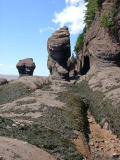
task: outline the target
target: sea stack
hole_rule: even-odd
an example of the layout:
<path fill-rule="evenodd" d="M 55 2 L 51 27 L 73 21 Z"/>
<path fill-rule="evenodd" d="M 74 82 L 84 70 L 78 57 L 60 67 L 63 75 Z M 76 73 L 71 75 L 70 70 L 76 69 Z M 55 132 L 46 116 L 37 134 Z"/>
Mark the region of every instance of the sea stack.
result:
<path fill-rule="evenodd" d="M 18 70 L 20 78 L 22 76 L 32 76 L 35 68 L 36 67 L 34 61 L 33 63 L 33 59 L 31 58 L 26 58 L 28 59 L 19 60 L 18 64 L 16 66 Z"/>
<path fill-rule="evenodd" d="M 68 64 L 71 53 L 70 48 L 70 34 L 67 27 L 62 27 L 64 28 L 61 28 L 52 34 L 52 35 L 48 40 L 47 44 L 48 56 L 48 63 L 47 63 L 51 78 L 56 79 L 60 79 L 58 80 L 62 79 L 67 80 L 69 79 L 69 66 Z"/>

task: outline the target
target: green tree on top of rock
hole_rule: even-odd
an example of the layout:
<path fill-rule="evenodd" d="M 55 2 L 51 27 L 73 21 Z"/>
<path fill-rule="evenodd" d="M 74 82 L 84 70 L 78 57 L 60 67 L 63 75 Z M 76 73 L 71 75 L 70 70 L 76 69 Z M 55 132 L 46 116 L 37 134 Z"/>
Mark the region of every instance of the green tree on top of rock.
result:
<path fill-rule="evenodd" d="M 74 50 L 76 54 L 80 51 L 84 50 L 83 49 L 84 41 L 84 37 L 86 32 L 91 25 L 95 17 L 96 13 L 101 7 L 102 3 L 106 0 L 84 0 L 86 4 L 86 8 L 87 8 L 86 10 L 84 22 L 85 22 L 85 27 L 82 33 L 80 34 L 79 35 L 77 39 L 76 44 Z"/>
<path fill-rule="evenodd" d="M 78 36 L 76 44 L 74 50 L 76 54 L 83 49 L 84 41 L 84 33 L 80 33 L 82 34 L 78 34 L 80 35 Z"/>

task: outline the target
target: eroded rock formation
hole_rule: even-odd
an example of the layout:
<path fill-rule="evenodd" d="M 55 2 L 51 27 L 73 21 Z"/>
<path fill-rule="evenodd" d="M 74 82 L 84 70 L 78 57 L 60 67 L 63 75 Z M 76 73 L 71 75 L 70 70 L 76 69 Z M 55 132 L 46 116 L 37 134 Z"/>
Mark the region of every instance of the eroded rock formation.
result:
<path fill-rule="evenodd" d="M 65 80 L 69 79 L 69 58 L 71 54 L 70 49 L 70 35 L 67 27 L 62 27 L 64 28 L 61 28 L 52 34 L 52 35 L 48 40 L 47 44 L 48 54 L 49 54 L 48 57 L 48 64 L 47 62 L 48 68 L 50 72 L 51 77 L 55 79 L 67 79 Z"/>
<path fill-rule="evenodd" d="M 96 88 L 101 90 L 99 91 L 107 92 L 106 96 L 112 99 L 116 99 L 115 103 L 117 102 L 118 104 L 120 97 L 120 90 L 118 86 L 120 85 L 120 34 L 120 12 L 118 2 L 118 0 L 114 0 L 108 1 L 110 0 L 105 0 L 103 4 L 102 5 L 102 9 L 97 12 L 94 20 L 91 26 L 88 30 L 85 36 L 84 40 L 84 44 L 83 53 L 80 53 L 80 55 L 78 55 L 78 60 L 77 67 L 78 65 L 78 70 L 81 74 L 82 71 L 88 63 L 87 64 L 87 59 L 85 62 L 85 57 L 88 57 L 89 61 L 89 71 L 86 76 L 88 78 L 90 86 L 95 89 Z M 105 27 L 101 22 L 101 15 L 106 13 L 109 8 L 114 6 L 117 10 L 117 12 L 114 18 L 114 26 L 110 27 Z M 119 94 L 115 95 L 115 90 L 119 90 L 116 92 Z M 95 87 L 97 86 L 102 86 L 100 87 Z M 110 90 L 110 92 L 107 91 Z"/>
<path fill-rule="evenodd" d="M 105 0 L 103 4 L 102 3 L 102 8 L 97 12 L 94 20 L 91 26 L 88 30 L 85 36 L 84 41 L 83 54 L 82 52 L 80 56 L 79 54 L 78 64 L 78 68 L 80 72 L 81 72 L 84 67 L 89 63 L 85 62 L 85 57 L 88 57 L 90 64 L 90 68 L 87 73 L 83 76 L 81 76 L 79 82 L 83 81 L 81 80 L 86 80 L 88 83 L 90 88 L 94 91 L 100 91 L 99 94 L 103 95 L 103 99 L 110 103 L 108 106 L 109 106 L 106 112 L 105 111 L 106 105 L 104 105 L 102 109 L 98 111 L 96 111 L 96 118 L 99 114 L 100 116 L 99 123 L 103 125 L 100 126 L 105 126 L 106 124 L 110 127 L 105 127 L 108 128 L 119 135 L 119 128 L 120 130 L 119 123 L 117 125 L 116 122 L 120 120 L 118 115 L 120 114 L 118 110 L 119 110 L 120 104 L 120 5 L 118 5 L 119 0 Z M 113 7 L 113 5 L 115 9 L 114 24 L 113 22 L 111 26 L 106 26 L 102 23 L 101 19 L 101 15 L 105 15 L 105 14 L 109 8 Z M 106 22 L 107 22 L 111 19 L 108 14 L 108 20 L 106 17 Z M 103 102 L 101 99 L 99 108 L 100 107 L 101 107 Z M 101 114 L 105 113 L 105 115 Z M 96 110 L 95 107 L 94 110 Z M 105 117 L 105 122 L 104 120 Z"/>
<path fill-rule="evenodd" d="M 94 21 L 92 25 L 86 35 L 84 45 L 84 54 L 88 55 L 92 57 L 92 65 L 93 63 L 96 67 L 97 68 L 115 66 L 120 66 L 120 42 L 118 38 L 119 38 L 120 24 L 120 18 L 119 14 L 120 14 L 119 12 L 117 16 L 116 17 L 116 23 L 118 23 L 119 22 L 119 25 L 114 26 L 117 28 L 115 31 L 108 28 L 102 27 L 101 25 L 100 19 L 101 13 L 104 13 L 105 7 L 104 7 L 106 4 L 106 0 L 103 4 L 103 6 L 102 11 L 97 13 Z M 107 3 L 108 6 L 112 4 L 114 2 L 110 1 L 112 2 Z M 119 17 L 119 21 L 118 19 L 118 16 Z"/>
<path fill-rule="evenodd" d="M 2 78 L 0 78 L 0 85 L 2 85 L 8 83 L 8 81 L 6 79 Z"/>
<path fill-rule="evenodd" d="M 26 59 L 20 60 L 16 66 L 18 70 L 19 74 L 19 76 L 32 76 L 35 68 L 36 67 L 34 61 L 33 63 L 33 59 L 32 58 L 28 58 Z"/>
<path fill-rule="evenodd" d="M 102 8 L 97 12 L 94 20 L 91 26 L 88 30 L 85 36 L 84 41 L 83 53 L 81 53 L 79 54 L 77 59 L 78 59 L 77 67 L 80 74 L 84 72 L 83 71 L 87 65 L 89 65 L 88 70 L 89 72 L 89 68 L 92 73 L 96 73 L 97 71 L 101 71 L 106 68 L 106 69 L 109 67 L 119 67 L 120 65 L 120 12 L 118 8 L 118 0 L 105 0 L 103 4 L 102 3 Z M 110 27 L 103 26 L 103 25 L 101 22 L 101 16 L 104 15 L 113 7 L 116 9 L 114 10 L 118 10 L 116 15 L 114 18 L 114 26 Z M 110 18 L 108 14 L 108 21 L 110 21 L 109 18 Z M 88 61 L 90 61 L 90 64 L 88 64 Z"/>

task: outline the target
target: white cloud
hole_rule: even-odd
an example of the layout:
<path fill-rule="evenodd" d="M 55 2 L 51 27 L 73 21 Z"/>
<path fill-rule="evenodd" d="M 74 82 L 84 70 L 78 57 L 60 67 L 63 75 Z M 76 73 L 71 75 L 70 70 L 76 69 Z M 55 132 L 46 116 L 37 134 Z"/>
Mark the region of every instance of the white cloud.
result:
<path fill-rule="evenodd" d="M 16 67 L 14 66 L 10 66 L 7 68 L 13 69 Z"/>
<path fill-rule="evenodd" d="M 63 25 L 68 25 L 68 26 L 70 29 L 71 34 L 76 34 L 80 32 L 84 27 L 84 13 L 86 8 L 85 7 L 85 3 L 84 5 L 83 1 L 79 0 L 65 0 L 66 4 L 66 7 L 59 13 L 55 13 L 54 18 L 52 21 L 55 23 L 60 25 L 60 27 L 65 26 Z"/>
<path fill-rule="evenodd" d="M 75 5 L 79 4 L 80 2 L 80 0 L 65 0 L 66 4 Z"/>
<path fill-rule="evenodd" d="M 48 26 L 48 28 L 47 26 L 48 30 L 53 30 L 51 31 L 56 30 L 52 27 Z"/>
<path fill-rule="evenodd" d="M 40 33 L 42 33 L 48 31 L 52 31 L 56 30 L 52 27 L 48 26 L 48 27 L 42 29 L 41 27 L 40 29 Z"/>
<path fill-rule="evenodd" d="M 44 32 L 42 31 L 44 30 L 40 29 L 40 33 Z"/>
<path fill-rule="evenodd" d="M 0 67 L 5 66 L 2 64 L 0 64 Z"/>
<path fill-rule="evenodd" d="M 16 68 L 16 67 L 12 65 L 8 66 L 9 65 L 0 64 L 0 68 L 1 67 L 8 69 L 12 69 Z"/>

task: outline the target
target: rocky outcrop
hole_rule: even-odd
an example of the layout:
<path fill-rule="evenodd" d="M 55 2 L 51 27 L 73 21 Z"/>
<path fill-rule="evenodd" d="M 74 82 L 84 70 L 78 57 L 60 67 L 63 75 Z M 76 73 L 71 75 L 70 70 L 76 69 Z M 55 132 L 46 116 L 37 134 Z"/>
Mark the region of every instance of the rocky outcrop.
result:
<path fill-rule="evenodd" d="M 84 40 L 84 44 L 83 53 L 80 53 L 77 58 L 78 60 L 77 66 L 78 68 L 79 73 L 81 73 L 84 68 L 88 65 L 87 60 L 88 59 L 84 57 L 88 57 L 90 63 L 87 71 L 92 71 L 92 73 L 102 70 L 108 67 L 119 67 L 120 65 L 120 12 L 118 8 L 118 0 L 105 0 L 103 4 L 102 5 L 102 9 L 97 12 L 94 20 L 91 26 L 88 30 L 85 36 Z M 118 10 L 116 15 L 114 18 L 114 26 L 110 27 L 103 26 L 105 22 L 100 22 L 102 21 L 101 18 L 103 14 L 105 16 L 109 9 L 110 10 L 111 8 L 111 12 L 113 7 L 115 11 L 117 7 L 117 11 Z M 109 18 L 110 18 L 108 14 L 108 21 L 110 21 Z M 86 73 L 87 72 L 83 73 L 86 74 Z"/>
<path fill-rule="evenodd" d="M 0 78 L 0 85 L 2 85 L 8 83 L 8 81 L 6 79 L 2 78 Z"/>
<path fill-rule="evenodd" d="M 80 77 L 79 83 L 85 79 L 88 83 L 90 88 L 94 91 L 101 91 L 99 92 L 94 92 L 104 97 L 100 100 L 100 103 L 97 107 L 102 109 L 98 111 L 95 107 L 92 111 L 92 114 L 97 118 L 100 114 L 100 118 L 98 122 L 100 123 L 102 127 L 107 125 L 108 126 L 104 128 L 110 128 L 111 131 L 118 135 L 119 135 L 119 128 L 120 130 L 119 123 L 117 125 L 116 122 L 120 120 L 119 114 L 120 114 L 119 110 L 120 108 L 120 37 L 120 6 L 116 3 L 118 3 L 118 0 L 105 0 L 103 4 L 102 3 L 102 8 L 97 12 L 94 20 L 91 26 L 88 30 L 85 36 L 84 41 L 84 46 L 83 51 L 79 57 L 78 62 L 78 67 L 81 73 L 81 71 L 88 63 L 84 61 L 85 57 L 88 57 L 90 65 L 89 69 L 85 75 Z M 101 15 L 105 14 L 109 8 L 113 7 L 114 6 L 117 11 L 114 17 L 114 26 L 107 26 L 103 25 L 101 19 Z M 108 108 L 105 112 L 106 106 L 106 102 L 108 103 L 109 102 Z M 101 107 L 103 102 L 106 101 L 104 105 L 105 106 Z M 109 15 L 108 14 L 108 19 L 106 19 L 106 23 L 109 19 Z M 96 101 L 99 101 L 97 98 L 96 97 Z M 96 112 L 96 115 L 93 113 Z M 103 113 L 105 113 L 104 117 Z M 105 121 L 103 121 L 104 119 L 105 117 Z"/>
<path fill-rule="evenodd" d="M 62 27 L 64 28 L 61 28 L 54 33 L 52 35 L 48 40 L 47 44 L 48 54 L 49 54 L 48 57 L 48 63 L 47 63 L 49 71 L 50 71 L 50 76 L 54 79 L 69 79 L 69 65 L 68 65 L 70 54 L 71 56 L 70 47 L 70 35 L 67 27 Z"/>
<path fill-rule="evenodd" d="M 35 68 L 36 67 L 34 61 L 33 63 L 33 59 L 32 58 L 28 58 L 26 59 L 20 60 L 16 66 L 18 70 L 19 74 L 19 76 L 32 76 Z"/>
<path fill-rule="evenodd" d="M 105 7 L 104 7 L 106 4 L 106 0 L 103 4 L 103 9 L 99 12 L 97 13 L 94 21 L 92 25 L 88 31 L 85 37 L 84 48 L 83 54 L 85 55 L 89 55 L 91 58 L 92 63 L 91 66 L 95 64 L 97 69 L 104 67 L 116 66 L 120 66 L 120 60 L 119 62 L 120 56 L 120 41 L 118 41 L 118 35 L 120 28 L 120 26 L 117 25 L 117 30 L 113 31 L 106 27 L 102 27 L 102 25 L 100 21 L 100 17 L 103 12 L 104 14 Z M 107 3 L 107 6 L 111 5 L 114 2 L 110 1 L 111 2 Z"/>
<path fill-rule="evenodd" d="M 118 0 L 105 0 L 100 11 L 97 12 L 94 20 L 91 26 L 87 32 L 84 39 L 84 44 L 83 53 L 79 54 L 78 57 L 78 62 L 77 64 L 80 74 L 84 68 L 88 65 L 87 60 L 85 62 L 85 57 L 88 57 L 89 63 L 89 68 L 87 73 L 83 79 L 86 78 L 86 79 L 89 83 L 90 87 L 94 89 L 95 90 L 99 90 L 103 92 L 106 92 L 105 96 L 108 97 L 113 100 L 113 103 L 119 103 L 120 101 L 120 87 L 119 89 L 120 83 L 120 33 L 120 11 L 118 8 Z M 117 12 L 115 17 L 114 18 L 114 27 L 110 28 L 111 27 L 104 27 L 102 23 L 101 22 L 101 15 L 107 12 L 108 7 L 114 5 L 116 9 L 117 7 Z"/>

